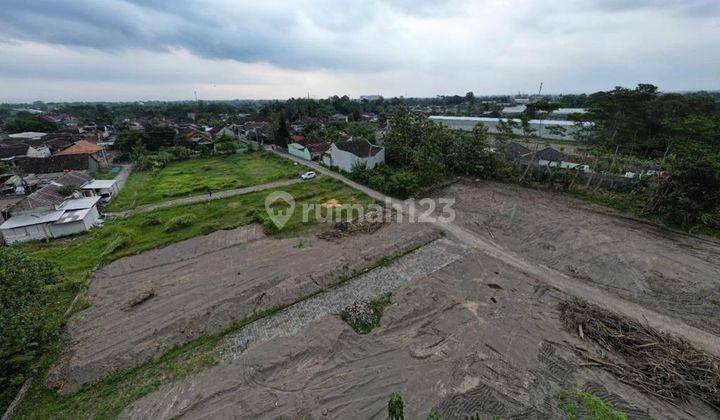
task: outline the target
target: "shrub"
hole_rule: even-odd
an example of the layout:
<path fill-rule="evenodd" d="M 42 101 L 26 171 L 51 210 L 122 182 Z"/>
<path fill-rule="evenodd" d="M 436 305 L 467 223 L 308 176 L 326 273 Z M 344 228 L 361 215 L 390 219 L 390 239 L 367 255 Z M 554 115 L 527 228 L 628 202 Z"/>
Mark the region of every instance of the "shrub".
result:
<path fill-rule="evenodd" d="M 110 240 L 103 253 L 104 256 L 111 254 L 123 248 L 128 245 L 129 245 L 130 241 L 125 235 L 119 234 L 114 237 L 114 238 Z"/>
<path fill-rule="evenodd" d="M 254 210 L 251 212 L 251 216 L 254 221 L 260 224 L 265 234 L 268 235 L 279 233 L 281 230 L 270 218 L 266 213 L 260 210 Z"/>
<path fill-rule="evenodd" d="M 58 194 L 64 197 L 67 197 L 71 195 L 80 189 L 79 185 L 68 184 L 70 185 L 65 185 L 59 188 L 58 190 Z"/>
<path fill-rule="evenodd" d="M 164 230 L 166 232 L 171 232 L 176 231 L 182 229 L 191 225 L 196 221 L 196 217 L 191 214 L 186 214 L 171 218 L 168 222 L 165 223 Z"/>
<path fill-rule="evenodd" d="M 48 286 L 57 283 L 59 273 L 57 267 L 49 261 L 29 256 L 18 250 L 5 247 L 0 250 L 0 389 L 19 384 L 32 374 L 35 360 L 40 356 L 42 347 L 57 336 L 62 320 L 52 315 L 51 305 L 53 300 L 45 290 Z"/>
<path fill-rule="evenodd" d="M 427 416 L 427 420 L 442 420 L 442 418 L 435 410 L 431 410 L 428 414 Z"/>
<path fill-rule="evenodd" d="M 404 420 L 404 405 L 402 397 L 398 392 L 395 392 L 390 395 L 388 402 L 388 415 L 390 420 Z"/>
<path fill-rule="evenodd" d="M 159 225 L 162 223 L 161 222 L 157 217 L 153 216 L 148 216 L 143 220 L 142 225 L 145 226 L 154 226 Z"/>
<path fill-rule="evenodd" d="M 359 300 L 348 306 L 342 310 L 340 315 L 341 319 L 347 323 L 359 334 L 366 334 L 379 325 L 384 307 L 391 303 L 391 295 L 389 293 L 379 298 L 371 301 Z"/>

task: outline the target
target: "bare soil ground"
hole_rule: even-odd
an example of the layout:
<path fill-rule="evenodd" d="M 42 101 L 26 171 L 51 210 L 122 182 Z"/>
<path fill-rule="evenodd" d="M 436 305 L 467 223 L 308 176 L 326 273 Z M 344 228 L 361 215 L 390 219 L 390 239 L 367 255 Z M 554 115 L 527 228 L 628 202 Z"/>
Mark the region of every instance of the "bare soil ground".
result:
<path fill-rule="evenodd" d="M 71 319 L 62 340 L 62 353 L 46 378 L 46 385 L 66 393 L 75 391 L 83 384 L 103 377 L 118 370 L 135 366 L 176 346 L 208 333 L 217 333 L 234 322 L 280 305 L 287 305 L 330 285 L 345 276 L 376 263 L 383 257 L 412 249 L 437 238 L 440 233 L 426 225 L 388 224 L 371 235 L 358 234 L 330 242 L 313 237 L 275 239 L 265 237 L 257 226 L 217 232 L 137 255 L 123 258 L 98 271 L 93 275 L 88 296 L 90 307 L 75 314 Z"/>
<path fill-rule="evenodd" d="M 492 241 L 532 263 L 544 265 L 661 313 L 684 320 L 688 324 L 715 334 L 720 334 L 720 241 L 695 237 L 621 217 L 610 210 L 562 195 L 527 189 L 514 185 L 488 182 L 476 183 L 465 182 L 453 185 L 440 193 L 443 197 L 455 197 L 456 223 Z"/>
<path fill-rule="evenodd" d="M 467 250 L 463 252 L 453 251 L 456 258 L 425 276 L 415 277 L 395 291 L 392 304 L 386 308 L 380 326 L 367 335 L 358 335 L 336 315 L 329 315 L 288 336 L 281 334 L 267 340 L 252 343 L 243 351 L 196 375 L 166 386 L 138 401 L 124 412 L 123 418 L 379 418 L 386 418 L 387 397 L 397 390 L 404 396 L 406 418 L 424 418 L 433 408 L 446 420 L 479 414 L 483 418 L 501 417 L 523 419 L 562 418 L 554 400 L 555 391 L 581 389 L 601 397 L 634 419 L 667 418 L 712 418 L 718 416 L 707 406 L 695 399 L 683 407 L 676 407 L 642 393 L 618 381 L 602 370 L 586 367 L 575 352 L 576 346 L 591 349 L 594 345 L 563 329 L 559 317 L 558 303 L 564 296 L 501 262 L 476 251 Z M 404 264 L 402 259 L 390 266 L 392 270 L 412 270 L 413 264 Z M 457 245 L 444 240 L 446 249 L 456 249 Z"/>

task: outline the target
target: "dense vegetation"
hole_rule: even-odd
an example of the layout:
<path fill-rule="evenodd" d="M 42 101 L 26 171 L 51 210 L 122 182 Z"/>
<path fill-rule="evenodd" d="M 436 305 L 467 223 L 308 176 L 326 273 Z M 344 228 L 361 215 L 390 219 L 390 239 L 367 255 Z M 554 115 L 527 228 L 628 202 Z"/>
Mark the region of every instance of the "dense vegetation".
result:
<path fill-rule="evenodd" d="M 53 132 L 57 130 L 57 126 L 50 122 L 44 121 L 26 111 L 22 111 L 17 113 L 12 117 L 8 115 L 2 124 L 2 128 L 9 133 L 32 132 Z"/>
<path fill-rule="evenodd" d="M 670 153 L 677 147 L 689 144 L 701 145 L 716 151 L 720 150 L 720 106 L 712 96 L 705 94 L 660 94 L 656 86 L 641 83 L 636 89 L 619 88 L 599 94 L 597 102 L 591 109 L 591 119 L 595 124 L 595 129 L 590 141 L 610 149 L 620 148 L 627 153 L 645 157 L 662 157 Z"/>
<path fill-rule="evenodd" d="M 35 368 L 34 362 L 41 356 L 44 343 L 55 339 L 59 332 L 60 320 L 53 316 L 54 300 L 52 289 L 57 286 L 59 274 L 56 265 L 46 260 L 33 257 L 15 249 L 4 247 L 0 249 L 0 403 L 7 403 L 13 396 L 11 391 L 31 375 Z"/>
<path fill-rule="evenodd" d="M 460 175 L 520 183 L 541 188 L 560 188 L 571 192 L 577 196 L 593 200 L 690 230 L 698 230 L 717 233 L 720 228 L 720 106 L 712 96 L 705 94 L 660 94 L 653 85 L 640 85 L 634 89 L 617 88 L 611 91 L 594 94 L 590 117 L 594 124 L 583 135 L 588 150 L 571 159 L 588 164 L 599 174 L 623 175 L 626 171 L 641 173 L 647 170 L 666 170 L 669 175 L 666 179 L 655 176 L 640 178 L 633 184 L 621 183 L 610 189 L 587 187 L 579 171 L 554 167 L 535 167 L 508 161 L 508 145 L 518 136 L 502 132 L 493 136 L 493 152 L 489 147 L 490 137 L 481 123 L 471 132 L 458 132 L 434 124 L 422 115 L 408 112 L 403 106 L 394 108 L 384 140 L 386 151 L 386 164 L 370 170 L 362 166 L 355 167 L 349 176 L 356 181 L 398 198 L 406 198 L 438 185 L 449 177 Z M 560 105 L 541 100 L 530 105 L 520 118 L 519 126 L 540 112 L 551 112 Z"/>

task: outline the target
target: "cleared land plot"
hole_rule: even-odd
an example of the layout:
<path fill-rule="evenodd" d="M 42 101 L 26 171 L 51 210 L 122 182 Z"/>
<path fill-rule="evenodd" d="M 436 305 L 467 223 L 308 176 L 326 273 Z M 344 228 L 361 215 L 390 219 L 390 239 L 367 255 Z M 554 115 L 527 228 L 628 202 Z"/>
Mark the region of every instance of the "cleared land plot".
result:
<path fill-rule="evenodd" d="M 455 198 L 456 222 L 531 262 L 547 266 L 662 313 L 682 319 L 689 324 L 716 334 L 720 334 L 720 241 L 696 238 L 618 216 L 613 211 L 559 194 L 548 193 L 506 184 L 484 182 L 456 184 L 440 192 L 441 196 Z"/>
<path fill-rule="evenodd" d="M 93 274 L 87 297 L 90 307 L 74 315 L 69 322 L 62 345 L 63 351 L 46 381 L 48 385 L 66 392 L 76 391 L 83 383 L 99 379 L 110 373 L 135 366 L 176 346 L 209 333 L 218 333 L 235 322 L 279 306 L 287 305 L 329 286 L 343 277 L 377 263 L 385 256 L 403 252 L 426 243 L 438 236 L 438 232 L 424 225 L 390 224 L 371 235 L 358 234 L 333 243 L 313 237 L 266 239 L 257 225 L 195 238 L 141 254 L 120 259 Z"/>
<path fill-rule="evenodd" d="M 286 337 L 284 323 L 277 324 L 278 335 L 266 341 L 253 342 L 243 351 L 245 341 L 237 348 L 237 335 L 228 339 L 230 354 L 202 372 L 166 385 L 136 402 L 123 413 L 123 418 L 233 418 L 239 413 L 249 418 L 386 418 L 388 396 L 397 390 L 404 396 L 406 418 L 425 418 L 432 408 L 447 420 L 477 415 L 481 418 L 562 418 L 554 397 L 559 390 L 583 390 L 600 397 L 633 419 L 707 417 L 715 416 L 712 409 L 696 400 L 680 408 L 643 394 L 617 380 L 602 370 L 583 366 L 584 360 L 575 353 L 576 346 L 593 349 L 593 344 L 563 330 L 559 317 L 558 303 L 564 295 L 489 257 L 472 251 L 425 276 L 415 277 L 393 292 L 392 303 L 385 309 L 380 326 L 367 335 L 358 335 L 336 315 L 330 315 Z M 389 267 L 403 270 L 401 259 Z M 409 263 L 404 269 L 413 271 Z"/>
<path fill-rule="evenodd" d="M 123 257 L 219 230 L 233 229 L 254 222 L 254 211 L 265 212 L 264 203 L 265 197 L 273 191 L 269 190 L 209 202 L 164 209 L 123 219 L 108 220 L 102 229 L 95 229 L 82 235 L 45 242 L 26 243 L 19 246 L 24 250 L 38 256 L 45 257 L 58 264 L 61 272 L 61 282 L 47 290 L 53 297 L 51 312 L 58 318 L 66 319 L 72 301 L 75 309 L 83 307 L 85 299 L 73 300 L 83 288 L 93 268 L 104 265 Z M 369 198 L 333 179 L 322 179 L 281 188 L 296 198 L 299 206 L 305 203 L 322 203 L 330 199 L 335 199 L 342 203 L 366 205 L 370 202 Z M 44 371 L 53 360 L 57 351 L 57 344 L 54 340 L 39 350 L 39 371 Z M 304 230 L 309 227 L 302 223 L 301 214 L 298 210 L 288 222 L 281 235 Z M 167 230 L 171 220 L 191 218 L 192 223 Z M 33 386 L 32 392 L 43 392 L 42 386 Z M 34 384 L 41 384 L 40 379 Z"/>
<path fill-rule="evenodd" d="M 281 179 L 295 177 L 304 170 L 290 161 L 269 153 L 261 152 L 259 153 L 243 153 L 226 156 L 190 159 L 171 163 L 161 170 L 144 172 L 135 171 L 131 174 L 125 187 L 108 207 L 108 211 L 119 211 L 133 209 L 139 206 L 160 202 L 180 197 L 205 193 L 210 189 L 214 192 L 245 187 L 267 183 Z"/>

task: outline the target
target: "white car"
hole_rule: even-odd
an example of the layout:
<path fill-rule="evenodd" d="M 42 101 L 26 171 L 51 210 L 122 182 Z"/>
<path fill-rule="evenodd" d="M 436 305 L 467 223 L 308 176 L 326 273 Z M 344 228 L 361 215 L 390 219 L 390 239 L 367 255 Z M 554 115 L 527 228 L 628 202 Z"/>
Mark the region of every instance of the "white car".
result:
<path fill-rule="evenodd" d="M 306 172 L 301 175 L 301 179 L 305 180 L 309 180 L 314 178 L 317 176 L 315 172 L 313 171 L 308 171 L 310 172 Z"/>

